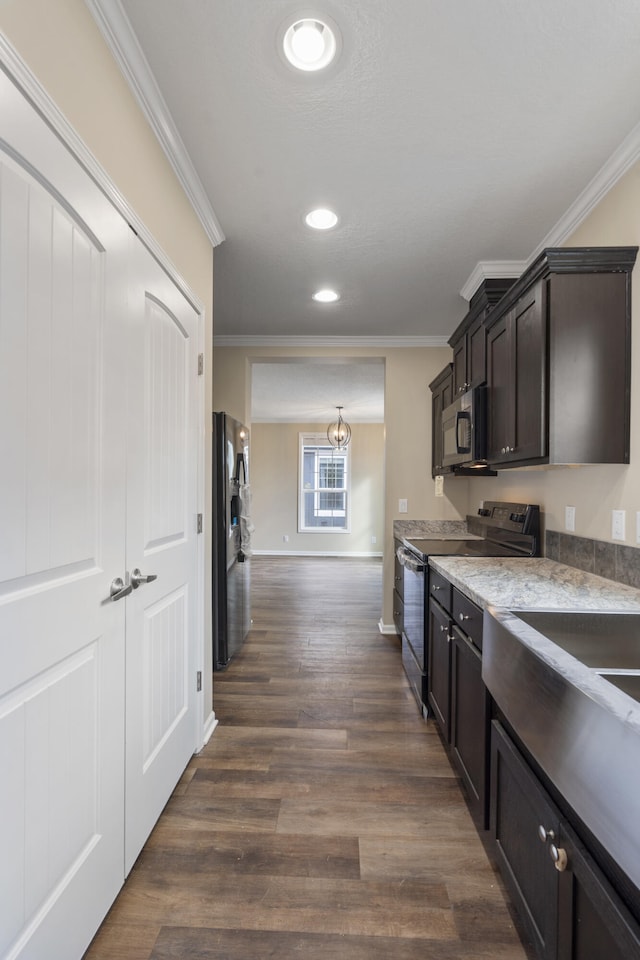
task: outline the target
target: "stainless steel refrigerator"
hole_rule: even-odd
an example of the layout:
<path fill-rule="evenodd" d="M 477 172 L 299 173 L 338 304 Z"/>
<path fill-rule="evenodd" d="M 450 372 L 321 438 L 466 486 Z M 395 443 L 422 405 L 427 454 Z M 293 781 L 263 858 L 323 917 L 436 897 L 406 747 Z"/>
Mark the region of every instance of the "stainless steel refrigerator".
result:
<path fill-rule="evenodd" d="M 213 414 L 213 670 L 224 670 L 231 659 L 239 650 L 250 628 L 250 538 L 252 529 L 250 513 L 249 462 L 249 432 L 246 427 L 222 411 Z"/>

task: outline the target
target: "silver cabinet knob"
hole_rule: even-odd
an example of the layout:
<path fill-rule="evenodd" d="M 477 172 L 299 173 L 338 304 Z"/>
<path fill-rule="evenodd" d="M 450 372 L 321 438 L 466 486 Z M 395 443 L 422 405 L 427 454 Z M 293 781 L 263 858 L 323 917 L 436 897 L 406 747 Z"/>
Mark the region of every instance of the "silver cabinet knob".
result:
<path fill-rule="evenodd" d="M 501 453 L 504 454 L 507 452 L 507 449 L 504 447 L 501 448 Z"/>
<path fill-rule="evenodd" d="M 539 839 L 544 843 L 550 840 L 555 840 L 555 834 L 553 830 L 547 830 L 544 825 L 540 824 L 537 831 Z"/>
<path fill-rule="evenodd" d="M 117 577 L 110 583 L 110 598 L 112 601 L 116 601 L 125 597 L 132 592 L 132 584 L 130 583 L 126 585 L 121 577 Z"/>
<path fill-rule="evenodd" d="M 459 619 L 462 623 L 463 622 L 470 619 L 470 617 L 469 615 L 465 615 L 462 613 L 460 613 L 459 615 Z"/>
<path fill-rule="evenodd" d="M 131 584 L 134 589 L 136 589 L 142 584 L 151 582 L 157 579 L 157 575 L 153 574 L 149 575 L 143 575 L 138 567 L 132 571 L 131 578 Z"/>
<path fill-rule="evenodd" d="M 549 853 L 555 867 L 558 872 L 564 872 L 568 864 L 568 857 L 565 849 L 557 847 L 554 843 L 551 843 L 549 847 Z"/>

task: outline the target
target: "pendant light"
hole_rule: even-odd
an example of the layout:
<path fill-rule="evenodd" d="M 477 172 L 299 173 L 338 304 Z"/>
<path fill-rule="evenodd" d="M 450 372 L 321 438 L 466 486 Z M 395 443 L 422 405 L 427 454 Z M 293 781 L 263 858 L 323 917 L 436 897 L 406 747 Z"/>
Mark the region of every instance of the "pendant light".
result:
<path fill-rule="evenodd" d="M 343 420 L 341 412 L 343 408 L 342 406 L 337 406 L 338 414 L 338 418 L 336 422 L 331 423 L 327 429 L 327 439 L 332 446 L 339 450 L 346 448 L 350 441 L 351 437 L 351 428 L 347 422 Z"/>

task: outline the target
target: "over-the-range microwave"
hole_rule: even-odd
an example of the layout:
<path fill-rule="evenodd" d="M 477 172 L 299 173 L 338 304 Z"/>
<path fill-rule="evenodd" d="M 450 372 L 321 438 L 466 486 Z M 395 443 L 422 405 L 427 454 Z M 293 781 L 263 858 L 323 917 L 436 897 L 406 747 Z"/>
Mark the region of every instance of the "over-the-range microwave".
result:
<path fill-rule="evenodd" d="M 458 466 L 485 465 L 487 452 L 486 431 L 486 388 L 484 385 L 472 388 L 461 395 L 443 411 L 442 422 L 443 448 L 443 466 Z"/>

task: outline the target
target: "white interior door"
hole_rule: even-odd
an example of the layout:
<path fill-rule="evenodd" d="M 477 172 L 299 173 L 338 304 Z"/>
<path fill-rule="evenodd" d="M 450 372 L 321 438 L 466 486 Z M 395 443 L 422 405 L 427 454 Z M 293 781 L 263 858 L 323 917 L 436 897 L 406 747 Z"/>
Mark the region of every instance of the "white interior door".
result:
<path fill-rule="evenodd" d="M 0 894 L 0 955 L 4 958 L 70 959 L 81 955 L 123 880 L 124 658 L 125 602 L 110 600 L 110 583 L 125 572 L 125 408 L 121 389 L 123 327 L 126 310 L 126 251 L 131 231 L 4 74 L 0 73 L 0 411 Z"/>
<path fill-rule="evenodd" d="M 155 579 L 140 584 L 127 599 L 126 654 L 126 868 L 128 872 L 195 749 L 197 536 L 196 529 L 198 440 L 197 429 L 198 315 L 143 245 L 134 239 L 131 260 L 129 334 L 129 436 L 127 466 L 127 569 Z"/>

